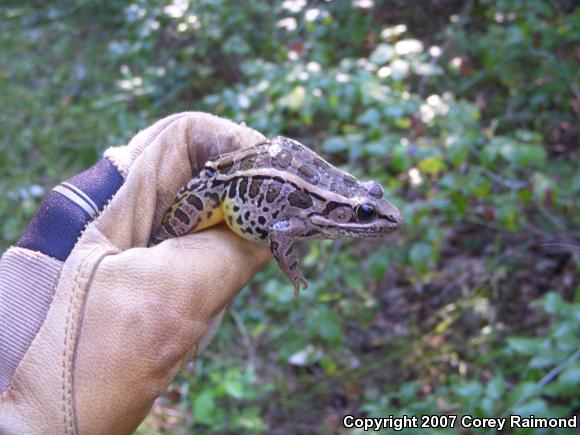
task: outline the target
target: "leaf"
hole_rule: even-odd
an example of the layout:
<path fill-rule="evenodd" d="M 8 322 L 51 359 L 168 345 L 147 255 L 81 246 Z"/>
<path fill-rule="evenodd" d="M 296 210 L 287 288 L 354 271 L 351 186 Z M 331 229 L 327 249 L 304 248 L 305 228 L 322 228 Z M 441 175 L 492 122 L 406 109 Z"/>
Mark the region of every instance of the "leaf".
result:
<path fill-rule="evenodd" d="M 364 290 L 365 286 L 365 282 L 362 275 L 358 273 L 349 273 L 344 276 L 345 281 L 349 287 L 355 290 L 359 293 L 360 293 Z"/>
<path fill-rule="evenodd" d="M 493 399 L 499 399 L 503 396 L 505 389 L 505 380 L 502 374 L 497 374 L 487 383 L 486 388 L 486 396 Z"/>
<path fill-rule="evenodd" d="M 532 368 L 541 369 L 552 366 L 557 361 L 553 356 L 549 355 L 538 355 L 534 357 L 529 361 L 528 366 Z"/>
<path fill-rule="evenodd" d="M 550 194 L 555 194 L 552 196 L 557 197 L 560 186 L 551 178 L 546 174 L 537 172 L 532 176 L 533 186 L 533 195 L 535 199 L 543 203 Z"/>
<path fill-rule="evenodd" d="M 541 299 L 539 303 L 547 313 L 554 314 L 558 314 L 562 311 L 566 304 L 566 303 L 560 294 L 555 292 L 549 292 Z"/>
<path fill-rule="evenodd" d="M 442 171 L 445 167 L 445 162 L 441 156 L 433 156 L 422 160 L 418 163 L 419 169 L 423 172 L 431 175 L 435 175 Z"/>
<path fill-rule="evenodd" d="M 370 108 L 364 112 L 357 118 L 357 122 L 360 124 L 372 126 L 376 125 L 380 123 L 381 115 L 379 111 L 375 108 Z"/>
<path fill-rule="evenodd" d="M 478 398 L 482 395 L 483 391 L 483 387 L 480 382 L 472 381 L 455 386 L 455 392 L 460 396 L 469 398 L 474 401 L 474 398 Z"/>
<path fill-rule="evenodd" d="M 414 244 L 409 253 L 410 262 L 413 267 L 418 270 L 423 272 L 427 270 L 429 264 L 435 259 L 436 255 L 431 245 L 427 243 L 420 242 L 415 244 Z"/>
<path fill-rule="evenodd" d="M 304 86 L 295 86 L 289 95 L 286 96 L 285 102 L 288 107 L 294 110 L 299 110 L 303 106 L 305 102 L 306 92 Z"/>
<path fill-rule="evenodd" d="M 549 416 L 550 412 L 546 403 L 544 399 L 536 398 L 522 405 L 513 408 L 511 412 L 512 415 L 517 415 L 525 417 L 532 415 L 536 417 L 545 417 Z"/>
<path fill-rule="evenodd" d="M 229 395 L 237 399 L 241 399 L 244 395 L 244 386 L 240 378 L 240 374 L 238 370 L 234 369 L 229 371 L 226 375 L 223 385 L 225 392 Z"/>
<path fill-rule="evenodd" d="M 335 153 L 344 151 L 347 147 L 344 138 L 336 136 L 331 136 L 326 138 L 322 144 L 322 149 L 329 153 Z"/>
<path fill-rule="evenodd" d="M 580 362 L 576 361 L 576 363 L 570 366 L 563 371 L 559 376 L 559 381 L 565 384 L 572 386 L 576 386 L 580 385 Z"/>
<path fill-rule="evenodd" d="M 408 148 L 399 144 L 395 148 L 391 157 L 391 161 L 392 167 L 398 174 L 407 170 L 411 167 L 412 163 L 411 159 L 408 153 Z"/>
<path fill-rule="evenodd" d="M 528 130 L 519 129 L 514 132 L 515 137 L 520 141 L 528 143 L 541 144 L 543 140 L 542 134 L 540 133 Z"/>
<path fill-rule="evenodd" d="M 412 381 L 406 383 L 402 385 L 398 392 L 398 396 L 400 400 L 404 402 L 404 403 L 409 402 L 416 398 L 417 394 L 421 388 L 421 383 L 418 381 Z"/>
<path fill-rule="evenodd" d="M 383 43 L 379 43 L 369 57 L 370 61 L 377 65 L 381 65 L 387 63 L 393 58 L 395 54 L 395 50 L 391 44 Z"/>
<path fill-rule="evenodd" d="M 510 337 L 507 340 L 509 347 L 518 353 L 531 356 L 538 352 L 541 343 L 540 339 L 536 338 Z"/>
<path fill-rule="evenodd" d="M 466 141 L 461 139 L 457 139 L 452 142 L 447 151 L 447 156 L 450 162 L 451 162 L 456 166 L 463 164 L 466 160 L 469 153 L 468 143 Z"/>
<path fill-rule="evenodd" d="M 336 344 L 340 343 L 342 336 L 341 322 L 337 314 L 325 307 L 320 307 L 310 316 L 307 322 L 307 327 L 312 334 L 332 344 Z"/>
<path fill-rule="evenodd" d="M 216 418 L 216 414 L 215 399 L 212 391 L 206 390 L 196 396 L 193 403 L 193 418 L 198 422 L 205 424 L 210 425 L 214 423 Z"/>
<path fill-rule="evenodd" d="M 511 404 L 518 402 L 518 401 L 527 399 L 537 394 L 538 392 L 538 387 L 536 383 L 530 381 L 526 381 L 517 385 L 510 393 L 508 397 L 508 402 Z"/>
<path fill-rule="evenodd" d="M 383 156 L 387 154 L 390 148 L 389 144 L 384 142 L 380 142 L 376 141 L 377 142 L 371 142 L 366 144 L 364 148 L 366 153 L 369 155 L 374 156 Z"/>
<path fill-rule="evenodd" d="M 544 149 L 541 145 L 533 144 L 527 144 L 506 136 L 498 136 L 493 139 L 489 145 L 491 148 L 499 150 L 499 154 L 507 161 L 515 165 L 523 167 L 539 164 L 544 162 L 546 158 L 546 154 Z"/>

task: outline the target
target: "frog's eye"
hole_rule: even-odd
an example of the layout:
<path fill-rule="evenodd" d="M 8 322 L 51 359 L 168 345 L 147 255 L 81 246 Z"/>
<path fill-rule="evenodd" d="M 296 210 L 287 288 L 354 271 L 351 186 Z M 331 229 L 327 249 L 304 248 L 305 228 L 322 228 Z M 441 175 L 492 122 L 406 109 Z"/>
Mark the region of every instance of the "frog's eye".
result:
<path fill-rule="evenodd" d="M 340 223 L 345 223 L 349 222 L 352 218 L 353 214 L 351 209 L 346 207 L 338 207 L 334 209 L 329 213 L 329 219 L 330 219 L 335 222 Z"/>
<path fill-rule="evenodd" d="M 372 221 L 377 215 L 377 210 L 373 205 L 368 203 L 364 203 L 356 207 L 355 211 L 359 222 L 362 223 L 366 223 Z"/>

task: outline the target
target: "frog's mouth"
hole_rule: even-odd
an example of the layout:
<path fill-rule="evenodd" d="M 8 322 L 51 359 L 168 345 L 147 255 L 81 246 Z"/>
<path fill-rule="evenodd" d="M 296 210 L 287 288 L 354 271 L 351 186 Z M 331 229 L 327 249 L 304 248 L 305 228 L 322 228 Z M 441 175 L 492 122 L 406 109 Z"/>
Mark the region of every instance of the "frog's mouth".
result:
<path fill-rule="evenodd" d="M 401 226 L 401 222 L 390 217 L 380 215 L 371 222 L 367 223 L 352 222 L 340 223 L 330 220 L 320 215 L 316 215 L 310 217 L 310 222 L 322 232 L 326 233 L 333 232 L 337 233 L 338 235 L 362 237 L 366 238 L 379 237 L 397 230 Z"/>

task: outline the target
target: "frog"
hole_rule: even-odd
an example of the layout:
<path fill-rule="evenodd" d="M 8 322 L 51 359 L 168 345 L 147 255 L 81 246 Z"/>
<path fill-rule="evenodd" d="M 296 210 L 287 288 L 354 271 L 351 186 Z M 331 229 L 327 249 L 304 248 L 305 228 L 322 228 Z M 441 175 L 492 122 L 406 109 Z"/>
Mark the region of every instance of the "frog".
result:
<path fill-rule="evenodd" d="M 395 205 L 385 198 L 383 186 L 375 181 L 363 181 L 329 163 L 315 152 L 298 141 L 282 136 L 277 136 L 250 147 L 217 156 L 207 161 L 197 176 L 188 181 L 178 192 L 174 200 L 163 216 L 160 227 L 152 235 L 149 245 L 153 246 L 167 239 L 200 231 L 223 222 L 236 234 L 249 241 L 268 246 L 281 269 L 293 284 L 295 296 L 309 285 L 298 267 L 299 261 L 294 246 L 295 241 L 312 239 L 367 238 L 382 237 L 399 229 L 402 224 L 401 213 Z"/>

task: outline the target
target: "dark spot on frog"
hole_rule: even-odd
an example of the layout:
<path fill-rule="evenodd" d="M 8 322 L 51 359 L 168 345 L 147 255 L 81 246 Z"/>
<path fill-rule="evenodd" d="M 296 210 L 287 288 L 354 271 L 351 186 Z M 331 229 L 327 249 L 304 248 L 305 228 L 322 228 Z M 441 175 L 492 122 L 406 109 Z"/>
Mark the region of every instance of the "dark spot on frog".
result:
<path fill-rule="evenodd" d="M 293 248 L 291 245 L 288 250 L 287 250 L 285 255 L 288 256 L 292 254 L 293 252 Z"/>
<path fill-rule="evenodd" d="M 164 229 L 171 235 L 174 237 L 177 237 L 177 235 L 174 230 L 172 226 L 171 225 L 163 224 Z"/>
<path fill-rule="evenodd" d="M 295 207 L 306 209 L 312 206 L 312 200 L 310 196 L 306 193 L 301 190 L 297 189 L 291 193 L 288 197 L 289 204 Z"/>
<path fill-rule="evenodd" d="M 259 235 L 260 239 L 265 240 L 268 234 L 267 231 L 261 228 L 256 228 L 256 231 Z"/>
<path fill-rule="evenodd" d="M 239 206 L 235 205 L 233 207 L 233 211 L 236 212 L 238 212 L 240 210 Z"/>
<path fill-rule="evenodd" d="M 189 217 L 181 210 L 180 209 L 176 209 L 174 212 L 175 217 L 184 224 L 187 225 L 188 225 L 191 223 Z"/>
<path fill-rule="evenodd" d="M 343 177 L 344 184 L 348 187 L 351 188 L 357 185 L 357 179 L 352 176 L 348 174 L 345 174 Z"/>
<path fill-rule="evenodd" d="M 330 168 L 330 165 L 321 159 L 319 158 L 314 158 L 313 163 L 316 168 L 325 170 Z"/>
<path fill-rule="evenodd" d="M 226 157 L 219 163 L 217 167 L 220 173 L 224 174 L 229 174 L 229 173 L 233 167 L 234 163 L 234 161 L 232 157 Z"/>
<path fill-rule="evenodd" d="M 259 216 L 258 219 L 259 224 L 264 225 L 266 222 L 266 218 L 263 216 Z"/>
<path fill-rule="evenodd" d="M 203 208 L 203 203 L 201 199 L 195 195 L 192 194 L 187 197 L 187 202 L 192 205 L 198 210 L 201 211 Z"/>
<path fill-rule="evenodd" d="M 351 197 L 353 196 L 353 192 L 343 184 L 339 183 L 337 183 L 333 181 L 331 184 L 330 189 L 331 191 L 347 197 Z"/>
<path fill-rule="evenodd" d="M 247 220 L 249 219 L 250 215 L 250 211 L 246 211 L 244 215 L 244 219 Z"/>
<path fill-rule="evenodd" d="M 253 234 L 253 231 L 251 227 L 247 227 L 246 230 L 247 233 L 249 234 Z"/>
<path fill-rule="evenodd" d="M 238 225 L 242 225 L 243 223 L 241 215 L 240 214 L 237 218 L 236 222 Z"/>
<path fill-rule="evenodd" d="M 230 182 L 228 194 L 229 198 L 235 198 L 236 194 L 236 190 L 237 184 L 238 179 L 236 178 Z"/>
<path fill-rule="evenodd" d="M 269 208 L 268 207 L 264 207 L 263 210 L 263 211 L 267 213 L 268 211 L 269 213 Z"/>
<path fill-rule="evenodd" d="M 301 178 L 310 183 L 315 185 L 319 183 L 320 177 L 312 167 L 308 165 L 303 165 L 298 168 L 298 174 Z"/>
<path fill-rule="evenodd" d="M 179 192 L 180 194 L 185 193 L 190 191 L 194 191 L 200 188 L 205 186 L 205 183 L 200 181 L 197 181 L 190 185 L 186 184 L 185 186 L 181 188 Z"/>
<path fill-rule="evenodd" d="M 303 146 L 300 144 L 294 141 L 290 141 L 290 145 L 293 150 L 299 152 L 303 151 Z"/>
<path fill-rule="evenodd" d="M 272 216 L 274 219 L 278 217 L 280 211 L 279 210 L 275 211 L 272 215 Z"/>
<path fill-rule="evenodd" d="M 274 181 L 269 184 L 266 195 L 266 202 L 271 203 L 277 198 L 281 191 L 281 187 L 280 183 Z"/>
<path fill-rule="evenodd" d="M 255 226 L 256 222 L 253 220 L 251 220 L 250 223 L 251 226 Z"/>
<path fill-rule="evenodd" d="M 327 217 L 329 213 L 333 210 L 338 207 L 348 207 L 348 204 L 344 204 L 332 201 L 328 203 L 322 213 L 323 216 Z"/>
<path fill-rule="evenodd" d="M 207 214 L 207 219 L 211 219 L 211 218 L 213 214 L 212 210 L 211 212 L 210 210 Z"/>
<path fill-rule="evenodd" d="M 218 194 L 214 192 L 209 192 L 209 194 L 204 195 L 209 198 L 212 202 L 213 203 L 212 206 L 213 208 L 217 208 L 220 204 L 220 199 L 219 194 Z"/>
<path fill-rule="evenodd" d="M 293 157 L 291 153 L 287 150 L 283 149 L 272 159 L 272 165 L 276 168 L 282 169 L 284 170 L 288 168 L 291 164 Z"/>
<path fill-rule="evenodd" d="M 241 200 L 244 201 L 245 201 L 246 197 L 246 194 L 248 186 L 248 182 L 247 178 L 242 178 L 239 184 L 239 195 Z"/>
<path fill-rule="evenodd" d="M 254 153 L 244 157 L 240 162 L 239 169 L 242 170 L 247 170 L 253 168 L 255 160 L 256 160 L 257 156 L 258 155 Z"/>
<path fill-rule="evenodd" d="M 250 185 L 249 193 L 249 197 L 251 198 L 255 198 L 258 194 L 259 193 L 262 182 L 262 181 L 257 179 L 253 179 Z"/>
<path fill-rule="evenodd" d="M 228 221 L 230 226 L 234 225 L 233 224 L 233 220 L 232 216 L 228 216 Z"/>

